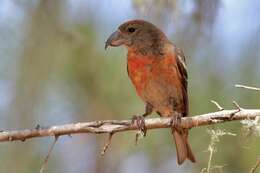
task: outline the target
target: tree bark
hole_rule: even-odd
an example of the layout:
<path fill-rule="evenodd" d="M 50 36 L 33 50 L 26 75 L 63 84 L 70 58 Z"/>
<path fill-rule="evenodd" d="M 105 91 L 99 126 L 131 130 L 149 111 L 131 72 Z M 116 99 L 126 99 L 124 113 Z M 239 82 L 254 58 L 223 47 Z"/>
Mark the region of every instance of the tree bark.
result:
<path fill-rule="evenodd" d="M 13 141 L 17 140 L 24 141 L 27 139 L 39 137 L 52 136 L 57 137 L 63 135 L 68 135 L 80 133 L 94 133 L 98 134 L 103 133 L 113 134 L 117 132 L 120 132 L 138 129 L 137 125 L 132 123 L 131 120 L 98 120 L 100 121 L 74 123 L 62 125 L 58 125 L 52 126 L 45 128 L 40 127 L 40 126 L 33 129 L 17 130 L 8 130 L 0 132 L 0 142 L 7 141 Z M 253 120 L 260 116 L 260 109 L 243 109 L 239 107 L 237 110 L 223 110 L 215 112 L 189 117 L 185 117 L 181 119 L 180 126 L 188 129 L 200 126 L 209 125 L 218 123 L 222 123 L 230 121 L 241 120 Z M 168 128 L 171 126 L 171 118 L 150 118 L 145 120 L 145 124 L 147 129 Z"/>

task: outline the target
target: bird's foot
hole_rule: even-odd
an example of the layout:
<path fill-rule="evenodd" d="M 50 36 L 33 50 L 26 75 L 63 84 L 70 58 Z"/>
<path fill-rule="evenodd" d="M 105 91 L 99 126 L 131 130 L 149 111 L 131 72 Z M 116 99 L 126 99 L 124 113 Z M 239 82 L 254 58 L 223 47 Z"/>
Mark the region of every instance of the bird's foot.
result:
<path fill-rule="evenodd" d="M 132 124 L 135 124 L 135 122 L 137 126 L 143 137 L 144 136 L 145 138 L 147 130 L 147 129 L 145 125 L 145 120 L 143 116 L 138 116 L 134 115 L 132 118 Z"/>
<path fill-rule="evenodd" d="M 172 128 L 173 129 L 178 131 L 182 131 L 183 129 L 181 126 L 181 115 L 179 114 L 175 115 L 174 114 L 171 118 L 170 124 Z"/>

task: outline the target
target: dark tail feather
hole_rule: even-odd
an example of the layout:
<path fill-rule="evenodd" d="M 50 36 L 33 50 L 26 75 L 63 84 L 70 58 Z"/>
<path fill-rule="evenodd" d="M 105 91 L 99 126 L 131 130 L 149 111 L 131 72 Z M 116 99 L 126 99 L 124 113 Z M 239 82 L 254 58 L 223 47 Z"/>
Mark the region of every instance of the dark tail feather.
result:
<path fill-rule="evenodd" d="M 178 164 L 180 165 L 187 159 L 188 159 L 192 162 L 196 162 L 195 158 L 191 150 L 190 146 L 188 142 L 188 131 L 186 130 L 185 129 L 183 134 L 182 134 L 174 129 L 172 129 L 172 132 L 176 146 L 176 150 L 177 154 Z"/>

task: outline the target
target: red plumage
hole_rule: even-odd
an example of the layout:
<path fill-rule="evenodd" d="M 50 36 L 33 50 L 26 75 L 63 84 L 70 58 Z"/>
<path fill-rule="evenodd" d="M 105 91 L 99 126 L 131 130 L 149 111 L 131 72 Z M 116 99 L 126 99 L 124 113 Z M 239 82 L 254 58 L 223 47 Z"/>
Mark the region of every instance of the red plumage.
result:
<path fill-rule="evenodd" d="M 178 120 L 177 116 L 187 116 L 188 112 L 187 78 L 187 73 L 185 59 L 183 52 L 168 40 L 164 33 L 154 25 L 148 22 L 140 20 L 134 20 L 122 24 L 116 32 L 111 35 L 106 44 L 107 47 L 108 45 L 115 46 L 124 45 L 128 48 L 127 61 L 127 66 L 128 74 L 135 87 L 137 93 L 146 104 L 146 112 L 143 116 L 149 115 L 152 111 L 156 111 L 161 117 L 172 117 Z M 175 140 L 178 160 L 178 164 L 182 164 L 187 159 L 188 159 L 195 163 L 195 158 L 188 142 L 188 129 L 172 128 L 172 133 Z"/>

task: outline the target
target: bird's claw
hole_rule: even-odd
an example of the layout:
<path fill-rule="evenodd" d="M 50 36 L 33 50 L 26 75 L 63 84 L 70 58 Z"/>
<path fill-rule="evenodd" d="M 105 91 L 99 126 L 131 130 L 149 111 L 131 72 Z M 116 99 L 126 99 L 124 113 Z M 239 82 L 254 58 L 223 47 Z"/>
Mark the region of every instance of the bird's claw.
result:
<path fill-rule="evenodd" d="M 171 119 L 170 124 L 173 129 L 177 130 L 181 130 L 182 129 L 181 124 L 181 116 L 177 115 L 175 115 L 171 117 Z"/>
<path fill-rule="evenodd" d="M 135 122 L 139 130 L 145 138 L 147 130 L 147 129 L 145 125 L 145 120 L 143 116 L 138 116 L 134 115 L 132 118 L 132 124 L 135 124 Z"/>

